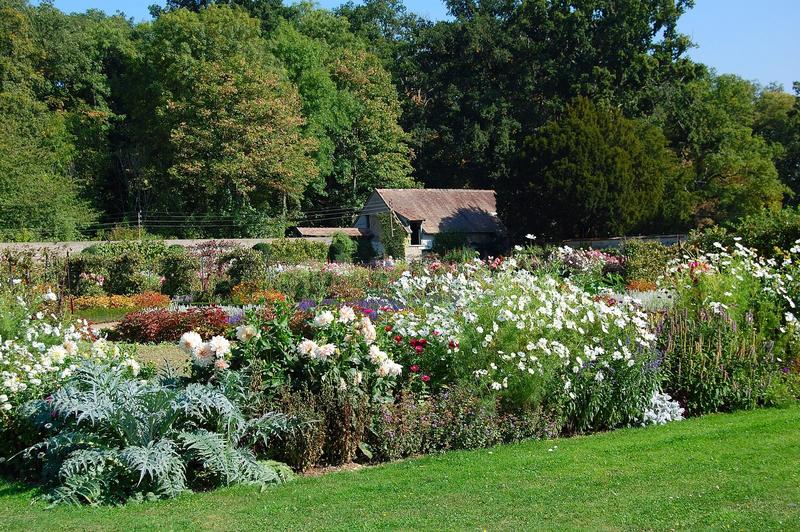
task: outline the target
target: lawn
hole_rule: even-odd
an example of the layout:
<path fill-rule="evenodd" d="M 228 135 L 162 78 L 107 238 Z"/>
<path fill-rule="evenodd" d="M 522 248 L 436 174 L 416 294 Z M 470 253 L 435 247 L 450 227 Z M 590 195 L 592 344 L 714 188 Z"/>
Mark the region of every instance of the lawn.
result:
<path fill-rule="evenodd" d="M 43 503 L 31 503 L 33 490 L 8 483 L 0 484 L 0 528 L 12 530 L 55 529 L 63 530 L 110 529 L 340 529 L 542 529 L 668 529 L 681 528 L 800 529 L 800 408 L 741 413 L 713 415 L 660 427 L 627 430 L 570 439 L 525 443 L 469 452 L 457 452 L 318 477 L 307 477 L 264 492 L 244 486 L 182 497 L 176 500 L 132 505 L 121 508 L 58 508 L 47 511 Z"/>

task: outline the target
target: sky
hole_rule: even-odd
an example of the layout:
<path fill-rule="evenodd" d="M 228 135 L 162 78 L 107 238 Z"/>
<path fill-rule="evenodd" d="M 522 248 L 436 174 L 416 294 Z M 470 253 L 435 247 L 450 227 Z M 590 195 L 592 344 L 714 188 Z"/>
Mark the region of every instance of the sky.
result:
<path fill-rule="evenodd" d="M 762 84 L 777 82 L 783 85 L 785 90 L 791 90 L 793 81 L 800 81 L 800 0 L 696 0 L 696 6 L 680 19 L 679 30 L 690 36 L 697 46 L 689 52 L 691 58 L 715 68 L 719 74 L 732 73 Z M 89 8 L 98 8 L 110 13 L 121 11 L 137 20 L 149 19 L 148 6 L 158 0 L 54 0 L 55 6 L 66 12 L 83 11 Z M 443 2 L 436 0 L 405 0 L 408 9 L 430 19 L 443 19 L 447 14 Z M 318 0 L 321 7 L 332 8 L 338 6 L 342 0 Z"/>

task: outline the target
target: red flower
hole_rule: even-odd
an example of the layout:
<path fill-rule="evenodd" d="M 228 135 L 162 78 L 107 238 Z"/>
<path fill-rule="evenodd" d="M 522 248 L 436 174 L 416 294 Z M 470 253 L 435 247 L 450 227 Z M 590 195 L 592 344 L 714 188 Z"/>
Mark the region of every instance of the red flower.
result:
<path fill-rule="evenodd" d="M 440 332 L 442 331 L 434 330 L 433 335 L 438 337 L 439 336 L 443 333 Z"/>
<path fill-rule="evenodd" d="M 394 340 L 397 344 L 398 343 L 402 342 L 402 336 L 398 335 L 397 334 L 394 338 Z"/>
<path fill-rule="evenodd" d="M 420 368 L 418 367 L 420 366 L 415 364 L 409 367 L 410 371 L 414 373 L 418 372 Z"/>
<path fill-rule="evenodd" d="M 430 376 L 428 375 L 422 375 L 421 378 L 422 381 L 427 383 L 428 382 L 430 381 Z"/>
<path fill-rule="evenodd" d="M 423 347 L 425 347 L 427 344 L 427 340 L 423 338 L 418 340 L 418 345 L 420 345 Z"/>
<path fill-rule="evenodd" d="M 448 344 L 450 349 L 454 349 L 457 348 L 459 344 L 454 340 L 450 340 L 449 344 Z"/>
<path fill-rule="evenodd" d="M 392 325 L 386 325 L 384 329 L 387 332 L 391 332 L 393 328 Z"/>
<path fill-rule="evenodd" d="M 422 353 L 424 348 L 422 345 L 416 345 L 415 347 L 415 351 L 418 353 Z"/>

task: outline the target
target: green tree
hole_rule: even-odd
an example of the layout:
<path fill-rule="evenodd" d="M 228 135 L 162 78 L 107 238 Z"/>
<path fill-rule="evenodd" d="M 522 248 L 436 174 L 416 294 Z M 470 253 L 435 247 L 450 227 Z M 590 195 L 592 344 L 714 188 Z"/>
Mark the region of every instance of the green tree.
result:
<path fill-rule="evenodd" d="M 663 225 L 681 224 L 681 213 L 691 198 L 678 194 L 682 173 L 674 154 L 669 150 L 666 139 L 659 129 L 642 121 L 625 118 L 619 110 L 599 108 L 586 98 L 578 98 L 568 105 L 563 116 L 549 122 L 534 136 L 526 140 L 518 171 L 518 178 L 500 192 L 500 208 L 511 229 L 518 234 L 533 233 L 549 239 L 626 235 L 657 223 Z"/>
<path fill-rule="evenodd" d="M 736 76 L 709 73 L 684 85 L 664 98 L 653 118 L 654 122 L 661 124 L 679 157 L 691 167 L 693 178 L 690 186 L 699 198 L 695 215 L 696 222 L 702 225 L 713 222 L 724 222 L 755 213 L 764 208 L 779 209 L 787 188 L 780 182 L 773 160 L 777 151 L 769 142 L 755 132 L 757 87 L 751 83 Z"/>
<path fill-rule="evenodd" d="M 315 148 L 314 140 L 303 136 L 298 93 L 267 48 L 258 22 L 242 10 L 223 6 L 212 6 L 195 13 L 181 8 L 165 14 L 140 30 L 141 50 L 131 77 L 141 85 L 131 93 L 131 106 L 135 124 L 133 148 L 141 146 L 146 162 L 135 185 L 140 196 L 149 198 L 148 210 L 195 216 L 198 233 L 256 235 L 280 231 L 272 223 L 297 207 L 307 184 L 318 172 L 311 156 Z"/>
<path fill-rule="evenodd" d="M 795 95 L 783 91 L 782 87 L 768 86 L 759 92 L 755 105 L 756 114 L 753 126 L 754 133 L 765 139 L 774 150 L 774 161 L 780 180 L 792 190 L 791 202 L 797 204 L 800 200 L 800 84 L 795 83 Z"/>
<path fill-rule="evenodd" d="M 398 123 L 401 111 L 397 95 L 390 77 L 374 54 L 369 53 L 350 31 L 346 20 L 323 10 L 302 9 L 294 22 L 281 24 L 270 42 L 270 48 L 286 68 L 301 94 L 307 135 L 318 140 L 317 163 L 320 170 L 319 176 L 306 193 L 305 204 L 311 210 L 323 208 L 359 208 L 375 187 L 403 188 L 412 186 L 410 155 L 406 135 Z"/>

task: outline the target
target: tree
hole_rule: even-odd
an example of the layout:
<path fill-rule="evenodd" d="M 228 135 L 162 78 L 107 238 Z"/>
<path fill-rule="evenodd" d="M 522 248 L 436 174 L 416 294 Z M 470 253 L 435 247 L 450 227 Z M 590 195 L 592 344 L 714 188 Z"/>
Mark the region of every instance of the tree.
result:
<path fill-rule="evenodd" d="M 695 218 L 697 224 L 719 223 L 755 213 L 764 208 L 779 209 L 787 188 L 780 182 L 773 160 L 775 149 L 763 138 L 755 133 L 757 88 L 751 83 L 736 76 L 709 74 L 685 84 L 664 98 L 653 120 L 662 125 L 678 156 L 691 166 L 693 177 L 691 188 L 699 197 Z"/>
<path fill-rule="evenodd" d="M 783 91 L 782 87 L 774 86 L 768 86 L 759 92 L 755 106 L 756 117 L 753 126 L 754 133 L 765 139 L 774 151 L 774 161 L 779 177 L 784 184 L 792 190 L 791 202 L 796 203 L 800 202 L 800 84 L 795 83 L 795 96 Z"/>
<path fill-rule="evenodd" d="M 599 107 L 586 98 L 581 97 L 569 103 L 563 116 L 546 123 L 536 135 L 526 139 L 514 180 L 500 192 L 500 209 L 510 228 L 517 234 L 534 233 L 550 240 L 572 237 L 616 236 L 629 234 L 657 223 L 662 226 L 681 224 L 681 209 L 691 200 L 685 194 L 669 197 L 680 192 L 682 173 L 674 154 L 669 150 L 666 139 L 659 129 L 643 121 L 625 118 L 619 110 Z"/>
<path fill-rule="evenodd" d="M 360 207 L 375 187 L 403 188 L 412 186 L 410 155 L 406 135 L 398 123 L 401 111 L 396 91 L 389 76 L 376 56 L 365 50 L 363 44 L 350 33 L 347 21 L 322 10 L 310 9 L 301 12 L 293 23 L 281 23 L 270 42 L 270 49 L 282 62 L 301 94 L 306 125 L 306 135 L 318 139 L 317 164 L 320 170 L 319 179 L 307 190 L 304 203 L 311 211 L 323 208 L 355 209 Z M 323 223 L 332 223 L 329 216 Z"/>
<path fill-rule="evenodd" d="M 0 239 L 16 241 L 47 240 L 68 240 L 78 238 L 83 230 L 97 219 L 88 202 L 80 198 L 80 189 L 70 175 L 70 169 L 75 158 L 74 148 L 68 130 L 64 113 L 55 113 L 48 110 L 43 105 L 24 96 L 3 92 L 0 96 Z"/>
<path fill-rule="evenodd" d="M 131 111 L 135 125 L 133 146 L 140 146 L 146 162 L 136 185 L 141 197 L 150 197 L 144 210 L 194 216 L 201 231 L 207 234 L 243 234 L 254 235 L 282 231 L 269 224 L 297 207 L 308 183 L 318 172 L 311 156 L 316 142 L 300 134 L 303 123 L 298 93 L 274 58 L 267 51 L 266 42 L 261 38 L 260 23 L 242 10 L 223 6 L 212 6 L 195 13 L 182 9 L 163 14 L 150 26 L 142 27 L 142 48 L 131 76 L 142 85 L 132 91 Z"/>

